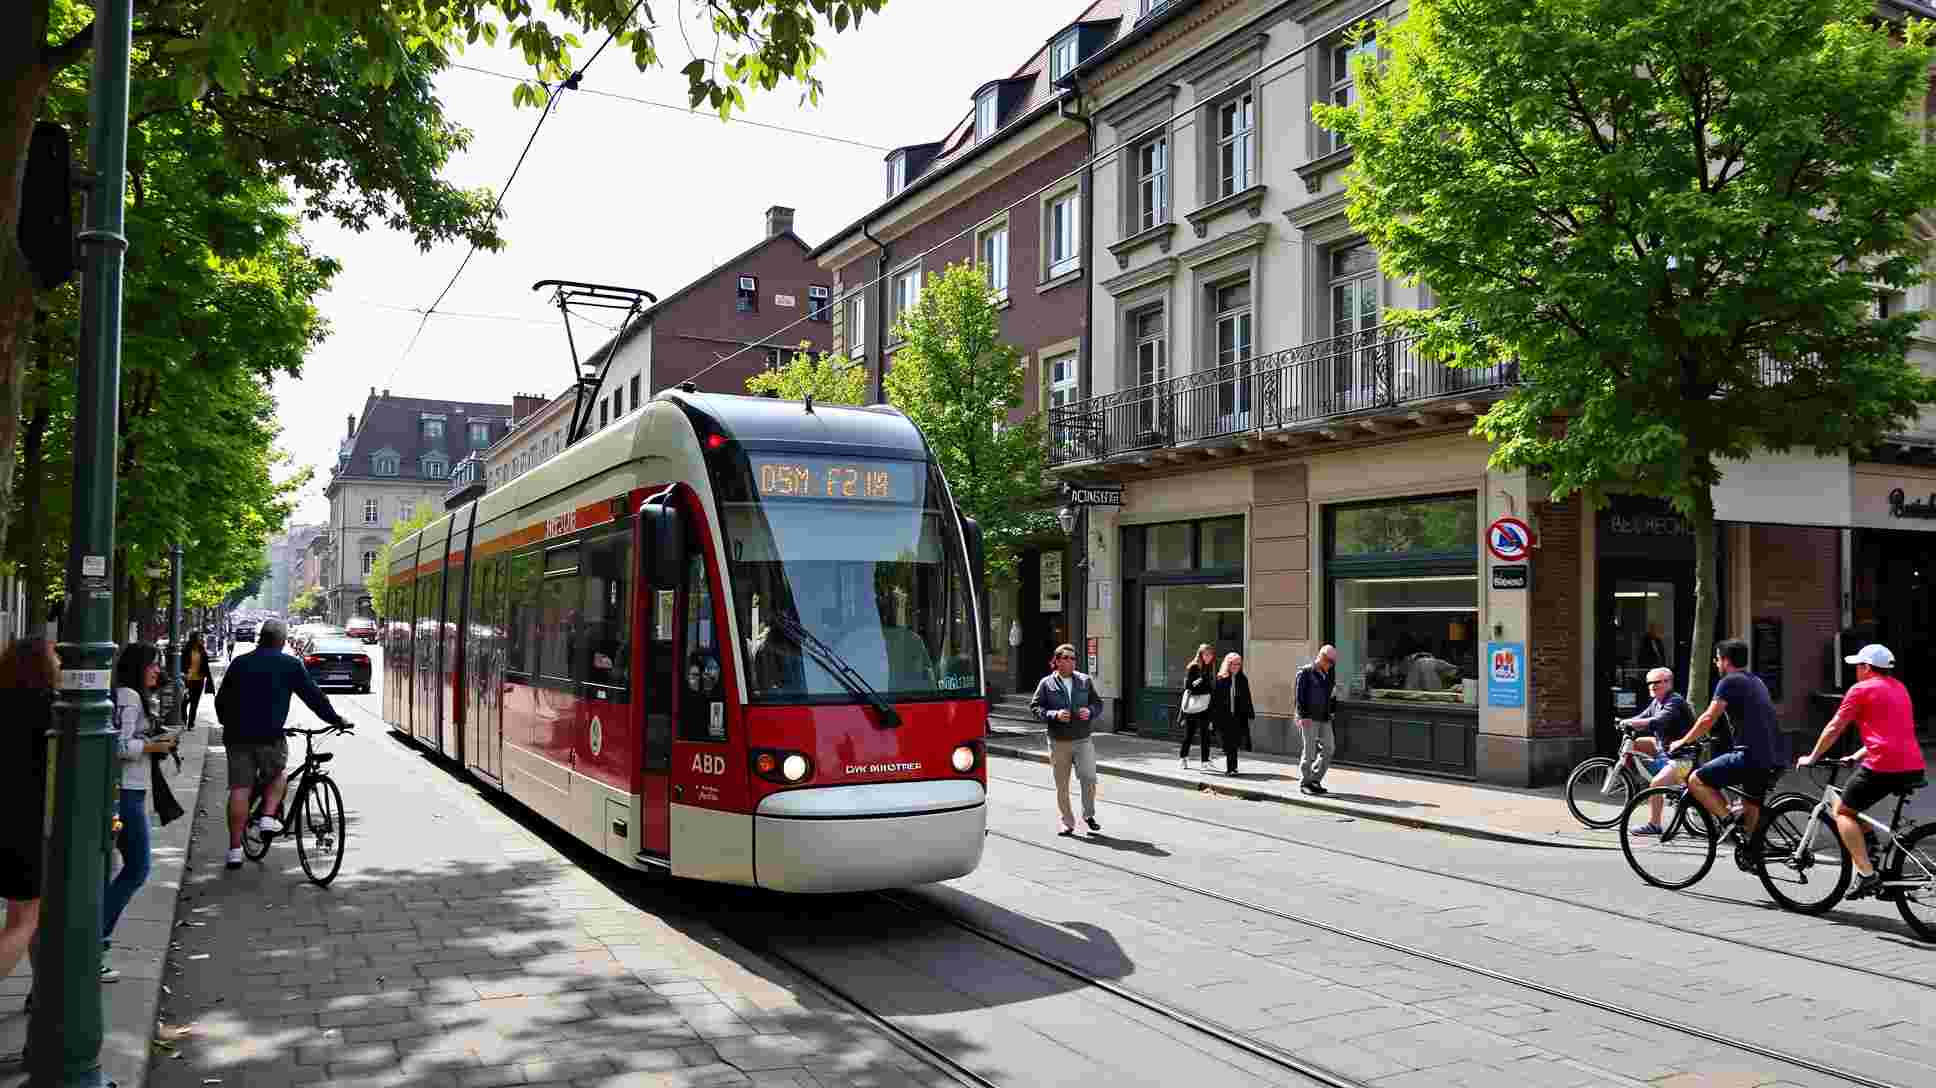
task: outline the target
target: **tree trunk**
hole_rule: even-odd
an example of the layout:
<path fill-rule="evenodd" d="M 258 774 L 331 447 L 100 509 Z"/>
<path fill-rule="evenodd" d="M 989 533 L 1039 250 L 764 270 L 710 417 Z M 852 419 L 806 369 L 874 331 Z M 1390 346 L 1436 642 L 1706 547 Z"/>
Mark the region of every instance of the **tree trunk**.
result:
<path fill-rule="evenodd" d="M 1695 540 L 1695 571 L 1694 610 L 1686 697 L 1697 713 L 1705 710 L 1710 700 L 1718 582 L 1718 553 L 1714 504 L 1710 488 L 1702 487 L 1694 495 L 1690 521 Z"/>
<path fill-rule="evenodd" d="M 13 483 L 23 387 L 31 355 L 34 300 L 32 275 L 18 241 L 25 167 L 35 121 L 50 75 L 41 53 L 46 32 L 47 4 L 43 1 L 0 4 L 0 541 L 5 539 L 13 507 Z"/>

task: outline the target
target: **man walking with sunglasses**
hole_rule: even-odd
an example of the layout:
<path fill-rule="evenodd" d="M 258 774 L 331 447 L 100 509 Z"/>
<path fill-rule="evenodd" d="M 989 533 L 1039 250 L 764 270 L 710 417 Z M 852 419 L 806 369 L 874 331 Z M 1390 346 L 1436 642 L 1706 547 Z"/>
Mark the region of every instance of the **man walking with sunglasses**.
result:
<path fill-rule="evenodd" d="M 1092 833 L 1102 831 L 1096 816 L 1097 769 L 1092 730 L 1104 707 L 1090 677 L 1075 671 L 1076 650 L 1069 644 L 1058 646 L 1054 655 L 1054 670 L 1040 681 L 1030 704 L 1033 715 L 1047 726 L 1051 750 L 1051 763 L 1061 821 L 1060 836 L 1073 836 L 1075 827 L 1068 789 L 1071 770 L 1080 782 L 1085 823 Z"/>

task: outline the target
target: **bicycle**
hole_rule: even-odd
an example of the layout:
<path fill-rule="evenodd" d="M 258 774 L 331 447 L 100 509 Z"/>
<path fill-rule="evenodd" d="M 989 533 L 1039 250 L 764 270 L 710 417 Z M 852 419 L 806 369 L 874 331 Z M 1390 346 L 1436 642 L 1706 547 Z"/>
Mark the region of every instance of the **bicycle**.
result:
<path fill-rule="evenodd" d="M 1586 827 L 1596 829 L 1612 828 L 1619 823 L 1632 795 L 1646 787 L 1654 774 L 1645 765 L 1643 756 L 1635 750 L 1635 737 L 1645 734 L 1638 727 L 1618 726 L 1623 741 L 1615 757 L 1595 756 L 1582 761 L 1570 772 L 1564 787 L 1565 800 L 1570 813 Z"/>
<path fill-rule="evenodd" d="M 1735 787 L 1723 787 L 1730 802 L 1728 816 L 1717 825 L 1711 813 L 1683 786 L 1666 786 L 1644 789 L 1630 799 L 1619 821 L 1619 841 L 1631 868 L 1648 884 L 1672 890 L 1686 889 L 1703 878 L 1711 870 L 1721 842 L 1731 837 L 1736 840 L 1736 864 L 1744 873 L 1753 871 L 1747 844 L 1737 832 L 1746 795 Z M 1658 796 L 1664 804 L 1658 836 L 1640 836 L 1643 842 L 1635 843 L 1634 829 L 1651 823 L 1651 801 Z M 1807 800 L 1805 795 L 1787 791 L 1769 798 L 1762 806 L 1764 819 L 1777 805 L 1796 799 Z M 1669 759 L 1692 759 L 1692 754 L 1684 749 L 1669 753 Z"/>
<path fill-rule="evenodd" d="M 1837 830 L 1832 814 L 1843 798 L 1836 780 L 1854 764 L 1849 757 L 1815 764 L 1828 767 L 1829 775 L 1819 799 L 1796 793 L 1771 806 L 1753 839 L 1763 852 L 1756 860 L 1756 871 L 1765 889 L 1783 908 L 1805 914 L 1821 914 L 1834 907 L 1847 893 L 1853 869 L 1852 859 Z M 1888 825 L 1864 813 L 1857 813 L 1872 862 L 1884 880 L 1877 899 L 1894 902 L 1911 929 L 1923 940 L 1936 941 L 1936 824 L 1913 825 L 1900 831 L 1903 810 L 1922 783 L 1896 790 L 1896 807 Z M 1823 894 L 1809 899 L 1799 890 L 1812 886 Z"/>
<path fill-rule="evenodd" d="M 311 883 L 326 888 L 340 871 L 346 840 L 346 814 L 340 790 L 326 768 L 334 753 L 314 751 L 315 736 L 353 732 L 353 726 L 345 725 L 311 729 L 285 728 L 284 735 L 304 737 L 304 759 L 289 775 L 283 808 L 283 831 L 265 832 L 258 830 L 267 782 L 259 779 L 255 782 L 243 838 L 243 852 L 251 860 L 260 862 L 277 836 L 293 834 L 300 864 Z"/>

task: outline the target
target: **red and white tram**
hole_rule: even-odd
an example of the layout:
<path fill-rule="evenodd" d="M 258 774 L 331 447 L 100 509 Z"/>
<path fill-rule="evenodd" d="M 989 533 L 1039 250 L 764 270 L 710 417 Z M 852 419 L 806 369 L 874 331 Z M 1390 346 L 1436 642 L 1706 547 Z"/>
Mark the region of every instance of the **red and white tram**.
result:
<path fill-rule="evenodd" d="M 762 398 L 667 392 L 531 471 L 398 542 L 389 584 L 406 606 L 385 622 L 385 721 L 614 859 L 693 878 L 808 893 L 904 886 L 966 875 L 979 863 L 985 830 L 985 701 L 978 607 L 979 529 L 959 513 L 918 428 L 893 409 L 821 406 Z"/>

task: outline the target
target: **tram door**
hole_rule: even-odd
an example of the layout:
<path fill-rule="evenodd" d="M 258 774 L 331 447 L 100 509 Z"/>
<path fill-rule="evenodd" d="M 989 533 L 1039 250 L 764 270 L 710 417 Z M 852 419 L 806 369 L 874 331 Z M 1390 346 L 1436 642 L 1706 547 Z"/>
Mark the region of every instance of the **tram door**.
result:
<path fill-rule="evenodd" d="M 677 637 L 679 626 L 679 585 L 677 556 L 667 556 L 663 562 L 654 561 L 659 549 L 672 543 L 672 525 L 661 526 L 670 517 L 663 508 L 655 504 L 643 507 L 639 520 L 638 546 L 639 564 L 639 612 L 634 619 L 641 651 L 636 691 L 642 703 L 640 716 L 644 732 L 641 759 L 641 845 L 646 852 L 666 858 L 670 852 L 670 802 L 672 745 L 674 731 L 675 693 L 679 679 Z"/>

